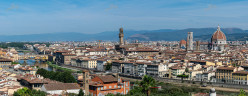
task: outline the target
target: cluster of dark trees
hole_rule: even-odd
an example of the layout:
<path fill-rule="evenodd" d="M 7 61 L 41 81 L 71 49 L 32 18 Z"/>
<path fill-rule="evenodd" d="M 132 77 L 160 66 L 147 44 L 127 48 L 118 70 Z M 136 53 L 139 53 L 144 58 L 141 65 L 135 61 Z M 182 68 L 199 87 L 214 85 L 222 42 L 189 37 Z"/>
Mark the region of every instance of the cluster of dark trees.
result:
<path fill-rule="evenodd" d="M 18 90 L 14 92 L 13 96 L 47 96 L 47 93 L 39 90 L 33 90 L 35 89 L 32 90 L 25 87 L 23 88 Z M 81 88 L 78 94 L 70 93 L 67 94 L 66 92 L 66 96 L 84 96 L 84 93 L 82 89 Z"/>
<path fill-rule="evenodd" d="M 67 71 L 62 72 L 58 71 L 54 72 L 55 71 L 48 71 L 45 69 L 42 68 L 37 70 L 37 74 L 38 74 L 44 77 L 45 78 L 50 78 L 48 79 L 59 81 L 65 83 L 76 83 L 76 79 L 72 76 L 71 72 Z"/>
<path fill-rule="evenodd" d="M 112 64 L 113 63 L 107 63 L 106 68 L 105 66 L 105 70 L 111 70 Z"/>
<path fill-rule="evenodd" d="M 39 90 L 32 90 L 25 87 L 23 88 L 18 90 L 14 92 L 13 96 L 45 96 L 48 95 L 44 92 Z"/>

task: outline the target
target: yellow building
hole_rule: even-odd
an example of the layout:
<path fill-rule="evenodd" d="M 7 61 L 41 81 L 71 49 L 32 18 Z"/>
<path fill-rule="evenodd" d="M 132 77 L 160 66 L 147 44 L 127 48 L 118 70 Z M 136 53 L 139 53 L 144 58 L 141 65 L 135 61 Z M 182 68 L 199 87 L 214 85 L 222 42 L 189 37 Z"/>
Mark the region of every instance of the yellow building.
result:
<path fill-rule="evenodd" d="M 97 66 L 97 60 L 95 59 L 90 59 L 86 58 L 88 59 L 81 59 L 81 66 L 84 68 L 90 68 L 90 69 L 98 67 Z"/>
<path fill-rule="evenodd" d="M 9 65 L 10 66 L 12 61 L 10 59 L 2 58 L 0 56 L 0 68 L 4 70 L 5 70 L 9 69 Z"/>
<path fill-rule="evenodd" d="M 215 74 L 217 82 L 232 83 L 233 81 L 233 79 L 232 74 L 237 71 L 244 70 L 244 69 L 240 67 L 236 68 L 237 67 L 232 67 L 220 66 L 222 67 L 218 67 L 216 71 L 216 76 Z"/>
<path fill-rule="evenodd" d="M 222 62 L 214 62 L 206 61 L 206 65 L 211 66 L 215 66 L 216 65 L 221 66 L 222 64 Z"/>
<path fill-rule="evenodd" d="M 234 85 L 235 84 L 239 84 L 248 85 L 247 81 L 248 83 L 248 71 L 238 71 L 233 73 L 232 72 L 232 77 Z"/>

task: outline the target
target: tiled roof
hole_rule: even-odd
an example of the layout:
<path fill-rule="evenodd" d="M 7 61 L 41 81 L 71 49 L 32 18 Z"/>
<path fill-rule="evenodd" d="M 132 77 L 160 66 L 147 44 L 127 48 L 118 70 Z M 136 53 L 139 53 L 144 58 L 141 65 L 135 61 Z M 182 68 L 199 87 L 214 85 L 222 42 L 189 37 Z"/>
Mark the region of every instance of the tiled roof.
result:
<path fill-rule="evenodd" d="M 219 25 L 218 28 L 216 32 L 212 35 L 212 40 L 226 40 L 226 37 L 224 33 L 220 30 Z"/>
<path fill-rule="evenodd" d="M 234 72 L 233 74 L 248 74 L 248 71 L 236 71 L 238 72 Z"/>
<path fill-rule="evenodd" d="M 216 69 L 227 70 L 234 70 L 236 68 L 234 67 L 219 67 Z"/>
<path fill-rule="evenodd" d="M 185 40 L 181 40 L 180 43 L 182 45 L 186 45 L 186 41 Z"/>
<path fill-rule="evenodd" d="M 0 62 L 12 62 L 12 60 L 4 58 L 0 58 Z"/>
<path fill-rule="evenodd" d="M 107 75 L 105 76 L 96 76 L 98 77 L 105 83 L 116 82 L 119 80 L 115 77 L 111 75 Z"/>
<path fill-rule="evenodd" d="M 50 83 L 48 84 L 44 84 L 44 86 L 46 89 L 47 90 L 65 90 L 76 89 L 80 89 L 80 86 L 76 83 Z"/>

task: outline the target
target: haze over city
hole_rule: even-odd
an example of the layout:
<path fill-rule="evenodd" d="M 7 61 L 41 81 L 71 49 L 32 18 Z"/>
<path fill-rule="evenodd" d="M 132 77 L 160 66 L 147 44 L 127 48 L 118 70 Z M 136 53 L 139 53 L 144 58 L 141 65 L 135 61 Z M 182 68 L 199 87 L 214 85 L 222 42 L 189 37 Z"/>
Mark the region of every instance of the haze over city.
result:
<path fill-rule="evenodd" d="M 97 0 L 1 0 L 0 7 L 0 35 L 38 34 L 43 33 L 74 32 L 85 33 L 97 33 L 107 31 L 114 31 L 120 27 L 122 27 L 126 30 L 148 30 L 171 29 L 201 28 L 216 27 L 219 23 L 224 28 L 241 28 L 245 30 L 247 29 L 248 15 L 247 11 L 248 7 L 247 5 L 248 1 L 246 0 L 169 0 L 155 0 L 157 1 L 149 0 L 111 0 L 107 1 Z"/>

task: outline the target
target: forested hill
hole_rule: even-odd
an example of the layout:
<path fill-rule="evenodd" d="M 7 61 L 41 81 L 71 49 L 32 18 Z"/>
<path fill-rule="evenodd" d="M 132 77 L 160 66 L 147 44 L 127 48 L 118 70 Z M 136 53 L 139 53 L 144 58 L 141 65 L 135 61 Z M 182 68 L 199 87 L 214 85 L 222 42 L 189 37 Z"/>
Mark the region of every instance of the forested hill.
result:
<path fill-rule="evenodd" d="M 152 32 L 141 34 L 136 34 L 129 37 L 128 39 L 135 40 L 135 39 L 140 40 L 145 40 L 150 41 L 148 40 L 155 41 L 161 40 L 170 41 L 178 41 L 184 39 L 186 40 L 187 34 L 187 32 L 193 32 L 194 39 L 199 40 L 209 40 L 214 32 L 216 31 L 216 28 L 188 28 L 190 29 L 177 30 L 169 32 L 158 32 L 154 33 Z M 248 40 L 248 38 L 244 39 L 243 37 L 248 37 L 248 32 L 247 30 L 243 30 L 238 28 L 222 28 L 221 30 L 227 35 L 227 39 L 230 38 L 230 40 Z"/>
<path fill-rule="evenodd" d="M 162 40 L 169 41 L 178 41 L 184 39 L 186 39 L 187 35 L 187 32 L 193 32 L 194 38 L 196 40 L 208 40 L 210 39 L 212 34 L 216 31 L 217 28 L 189 28 L 187 29 L 177 30 L 173 29 L 169 29 L 151 30 L 142 30 L 138 31 L 134 30 L 124 30 L 124 39 L 127 40 L 137 40 L 154 41 L 158 41 Z M 119 36 L 118 35 L 118 30 L 116 31 L 112 31 L 104 32 L 93 34 L 89 34 L 73 32 L 57 33 L 51 33 L 37 34 L 17 35 L 0 35 L 0 41 L 8 41 L 12 42 L 27 41 L 94 41 L 98 40 L 111 41 L 117 41 Z M 248 31 L 237 28 L 221 28 L 221 29 L 226 35 L 228 40 L 248 40 Z"/>

